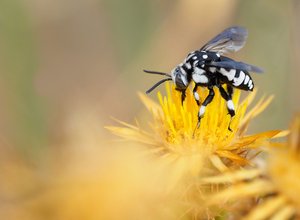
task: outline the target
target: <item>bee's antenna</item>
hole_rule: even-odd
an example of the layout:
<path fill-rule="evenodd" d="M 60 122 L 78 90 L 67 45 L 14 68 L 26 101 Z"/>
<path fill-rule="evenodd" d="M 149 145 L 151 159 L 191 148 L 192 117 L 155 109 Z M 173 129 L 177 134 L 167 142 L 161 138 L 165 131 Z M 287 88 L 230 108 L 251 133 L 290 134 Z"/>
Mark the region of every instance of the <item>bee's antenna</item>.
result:
<path fill-rule="evenodd" d="M 153 91 L 153 90 L 161 84 L 165 82 L 166 81 L 170 81 L 173 79 L 171 78 L 167 78 L 163 79 L 158 82 L 145 92 L 148 94 Z"/>
<path fill-rule="evenodd" d="M 162 75 L 166 76 L 171 77 L 171 75 L 167 73 L 155 71 L 146 70 L 142 70 L 146 73 L 153 74 Z"/>

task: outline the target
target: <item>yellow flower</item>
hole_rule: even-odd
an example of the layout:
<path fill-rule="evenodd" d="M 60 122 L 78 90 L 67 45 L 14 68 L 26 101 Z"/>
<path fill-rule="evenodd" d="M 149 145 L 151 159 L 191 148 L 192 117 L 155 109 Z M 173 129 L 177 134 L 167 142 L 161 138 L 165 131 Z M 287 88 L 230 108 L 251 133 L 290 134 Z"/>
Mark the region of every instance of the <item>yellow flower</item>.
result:
<path fill-rule="evenodd" d="M 228 126 L 231 120 L 226 108 L 226 103 L 217 90 L 215 92 L 215 96 L 212 102 L 207 106 L 205 115 L 201 120 L 200 127 L 195 130 L 198 118 L 197 117 L 199 108 L 194 99 L 192 92 L 188 88 L 185 103 L 181 104 L 181 94 L 172 86 L 166 83 L 166 97 L 158 92 L 159 105 L 143 94 L 138 94 L 146 107 L 152 114 L 151 131 L 146 131 L 138 125 L 132 125 L 122 122 L 123 127 L 108 127 L 113 133 L 124 138 L 124 139 L 142 143 L 148 146 L 149 152 L 153 153 L 165 162 L 170 162 L 173 166 L 174 178 L 177 180 L 189 173 L 194 175 L 203 175 L 207 171 L 211 172 L 212 165 L 222 171 L 227 170 L 229 166 L 244 165 L 248 163 L 247 156 L 248 151 L 259 146 L 265 140 L 279 135 L 280 131 L 269 131 L 252 135 L 245 135 L 250 121 L 257 115 L 265 109 L 271 101 L 273 97 L 263 98 L 246 114 L 247 108 L 254 98 L 256 91 L 249 94 L 244 101 L 239 102 L 240 94 L 240 90 L 234 91 L 233 100 L 236 110 L 236 114 L 231 121 L 231 125 L 232 132 L 228 130 Z M 199 88 L 200 100 L 204 100 L 208 93 L 207 89 L 203 88 Z"/>
<path fill-rule="evenodd" d="M 290 134 L 287 142 L 280 144 L 271 144 L 272 148 L 267 151 L 268 155 L 265 165 L 254 169 L 240 170 L 226 173 L 222 175 L 206 178 L 203 182 L 219 184 L 232 183 L 234 184 L 232 186 L 214 195 L 210 199 L 211 204 L 220 204 L 219 201 L 224 201 L 229 199 L 230 201 L 253 200 L 255 206 L 252 206 L 247 210 L 248 214 L 246 217 L 243 213 L 244 219 L 254 220 L 261 219 L 276 219 L 280 220 L 300 218 L 300 132 L 300 114 L 294 120 L 290 128 L 291 133 Z"/>

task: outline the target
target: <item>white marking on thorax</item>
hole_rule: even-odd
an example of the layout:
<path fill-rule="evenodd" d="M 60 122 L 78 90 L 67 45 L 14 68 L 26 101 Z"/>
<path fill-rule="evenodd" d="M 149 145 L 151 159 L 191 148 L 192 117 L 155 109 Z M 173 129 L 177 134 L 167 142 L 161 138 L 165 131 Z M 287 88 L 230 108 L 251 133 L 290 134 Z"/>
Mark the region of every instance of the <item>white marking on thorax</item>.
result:
<path fill-rule="evenodd" d="M 220 54 L 216 53 L 216 56 L 219 57 L 220 57 Z"/>
<path fill-rule="evenodd" d="M 194 51 L 192 52 L 186 57 L 185 61 L 191 58 L 192 56 L 193 58 L 194 59 L 193 55 L 194 57 L 195 55 L 195 51 Z"/>
<path fill-rule="evenodd" d="M 192 67 L 190 63 L 188 62 L 186 62 L 185 65 L 187 69 L 191 69 Z"/>
<path fill-rule="evenodd" d="M 199 83 L 207 83 L 208 81 L 207 75 L 206 77 L 204 74 L 206 71 L 198 67 L 195 67 L 194 72 L 192 75 L 192 77 L 194 81 L 194 82 Z"/>
<path fill-rule="evenodd" d="M 197 67 L 195 67 L 194 70 L 194 74 L 202 75 L 203 74 L 206 72 L 204 69 Z"/>
<path fill-rule="evenodd" d="M 209 67 L 209 71 L 213 73 L 216 72 L 216 67 Z"/>
<path fill-rule="evenodd" d="M 228 71 L 223 68 L 221 68 L 219 72 L 223 75 L 227 77 L 229 81 L 232 81 L 234 78 L 236 71 L 235 69 L 230 69 L 230 71 Z"/>
<path fill-rule="evenodd" d="M 197 59 L 193 64 L 194 69 L 195 68 L 199 62 Z"/>
<path fill-rule="evenodd" d="M 206 54 L 202 55 L 203 60 L 204 59 L 207 59 L 209 57 L 207 56 L 209 55 Z"/>
<path fill-rule="evenodd" d="M 233 86 L 234 84 L 234 86 L 238 86 L 242 84 L 245 78 L 245 73 L 242 71 L 240 71 L 240 74 L 238 78 L 234 78 Z"/>
<path fill-rule="evenodd" d="M 232 100 L 228 100 L 227 103 L 227 105 L 228 109 L 233 110 L 234 110 L 234 105 Z"/>
<path fill-rule="evenodd" d="M 199 83 L 208 83 L 208 79 L 207 76 L 203 75 L 195 74 L 194 73 L 192 77 L 194 81 L 194 82 Z"/>

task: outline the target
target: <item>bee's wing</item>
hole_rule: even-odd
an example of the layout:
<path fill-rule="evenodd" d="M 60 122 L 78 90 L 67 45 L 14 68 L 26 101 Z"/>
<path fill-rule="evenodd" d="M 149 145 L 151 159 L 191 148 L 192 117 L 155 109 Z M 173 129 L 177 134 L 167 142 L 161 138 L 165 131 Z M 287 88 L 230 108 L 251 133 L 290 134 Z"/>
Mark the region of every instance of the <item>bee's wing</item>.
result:
<path fill-rule="evenodd" d="M 214 67 L 216 67 L 228 69 L 235 69 L 244 71 L 249 72 L 263 73 L 263 70 L 261 68 L 248 64 L 242 62 L 238 62 L 231 60 L 225 60 L 227 61 L 212 62 L 206 65 L 208 65 Z"/>
<path fill-rule="evenodd" d="M 235 27 L 231 27 L 226 29 L 212 39 L 199 50 L 216 52 L 220 54 L 231 52 L 235 52 L 241 49 L 245 44 L 248 34 L 247 30 L 246 29 L 242 27 L 237 26 Z"/>

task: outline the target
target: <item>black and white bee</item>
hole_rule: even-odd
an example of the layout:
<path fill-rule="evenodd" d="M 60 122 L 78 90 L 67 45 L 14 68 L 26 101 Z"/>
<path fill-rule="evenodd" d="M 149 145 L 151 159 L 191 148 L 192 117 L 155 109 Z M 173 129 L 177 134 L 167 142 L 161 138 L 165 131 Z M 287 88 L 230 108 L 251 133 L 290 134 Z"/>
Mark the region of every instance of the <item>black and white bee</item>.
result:
<path fill-rule="evenodd" d="M 231 27 L 226 29 L 207 43 L 200 49 L 189 53 L 182 63 L 173 69 L 170 74 L 161 72 L 145 70 L 143 71 L 147 73 L 156 74 L 167 76 L 167 78 L 161 80 L 149 89 L 146 93 L 148 94 L 158 86 L 166 81 L 173 81 L 177 90 L 181 93 L 181 101 L 184 102 L 186 96 L 185 92 L 190 83 L 193 81 L 195 85 L 193 89 L 193 93 L 195 100 L 199 107 L 197 128 L 199 127 L 201 118 L 204 116 L 206 106 L 213 100 L 215 93 L 213 87 L 217 87 L 222 97 L 226 100 L 228 112 L 232 118 L 235 114 L 234 105 L 232 101 L 233 88 L 249 91 L 253 91 L 254 86 L 253 81 L 249 73 L 250 72 L 262 73 L 263 71 L 258 67 L 248 64 L 242 62 L 238 62 L 223 55 L 224 53 L 235 52 L 241 49 L 245 44 L 248 33 L 246 29 L 242 27 Z M 200 103 L 199 95 L 197 92 L 197 86 L 207 87 L 209 91 L 208 95 L 202 103 Z M 225 84 L 227 85 L 227 90 L 222 86 Z M 229 124 L 228 129 L 231 130 Z"/>

